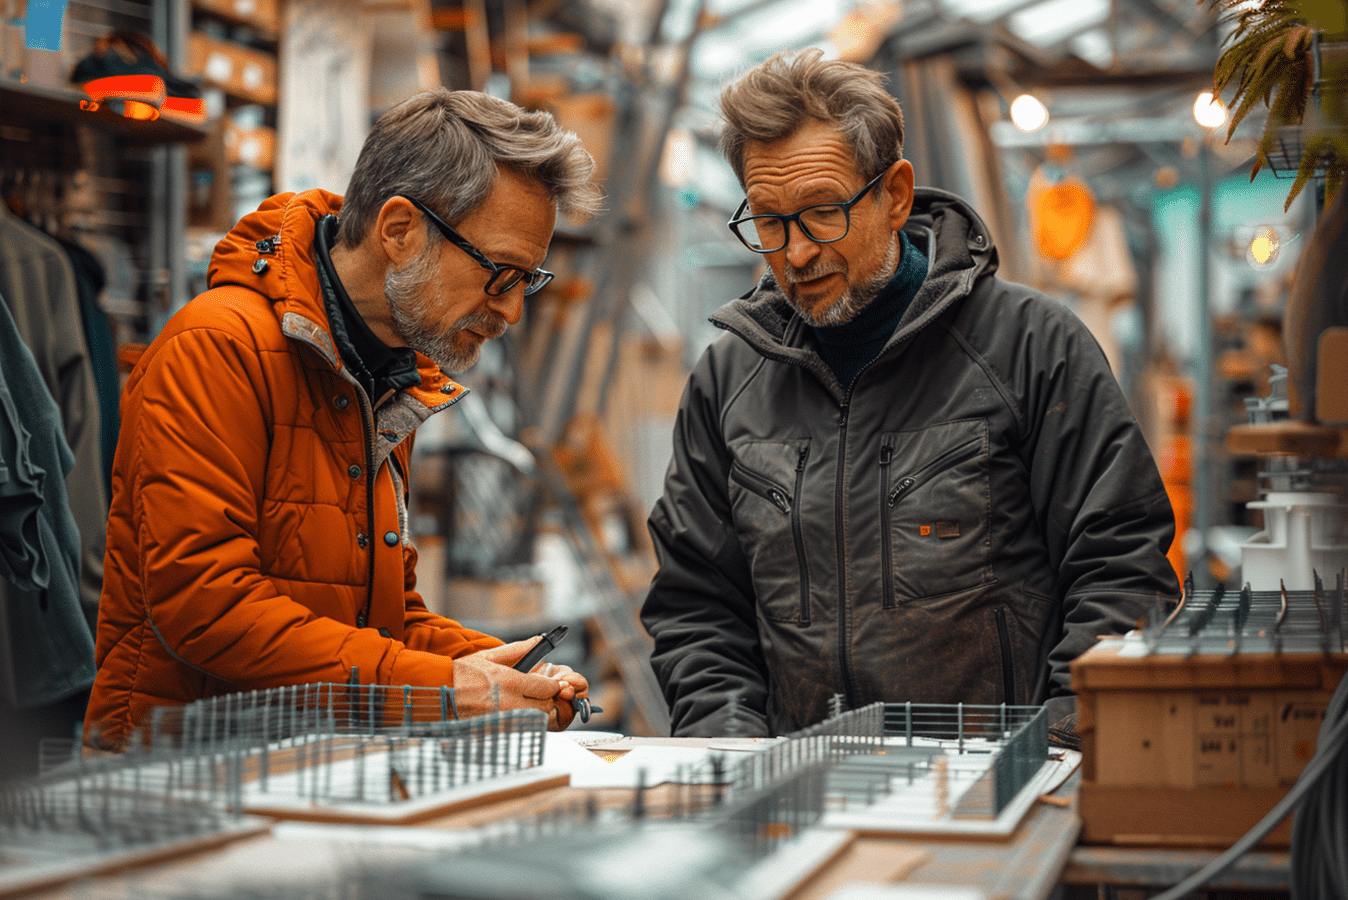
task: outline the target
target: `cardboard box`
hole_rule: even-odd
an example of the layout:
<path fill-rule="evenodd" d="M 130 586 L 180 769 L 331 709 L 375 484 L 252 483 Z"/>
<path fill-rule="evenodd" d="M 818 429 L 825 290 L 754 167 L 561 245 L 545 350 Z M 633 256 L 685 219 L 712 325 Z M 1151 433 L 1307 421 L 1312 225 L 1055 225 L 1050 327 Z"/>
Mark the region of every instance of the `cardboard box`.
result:
<path fill-rule="evenodd" d="M 270 171 L 274 168 L 276 145 L 276 134 L 275 129 L 265 126 L 245 128 L 227 122 L 224 137 L 226 150 L 230 163 L 247 165 L 262 170 Z"/>
<path fill-rule="evenodd" d="M 1103 640 L 1072 663 L 1072 686 L 1077 695 L 1078 729 L 1083 741 L 1082 787 L 1078 796 L 1084 843 L 1226 847 L 1248 831 L 1286 794 L 1314 753 L 1317 736 L 1329 700 L 1348 667 L 1348 653 L 1263 653 L 1130 656 L 1122 653 L 1122 639 Z M 1264 839 L 1263 846 L 1287 846 L 1290 839 L 1290 818 Z"/>
<path fill-rule="evenodd" d="M 193 0 L 193 7 L 228 20 L 246 24 L 273 36 L 278 32 L 280 19 L 277 0 Z"/>
<path fill-rule="evenodd" d="M 275 104 L 277 96 L 276 55 L 240 44 L 215 38 L 195 31 L 189 36 L 188 71 L 190 75 L 202 77 L 208 85 L 219 87 L 235 97 L 264 104 Z"/>

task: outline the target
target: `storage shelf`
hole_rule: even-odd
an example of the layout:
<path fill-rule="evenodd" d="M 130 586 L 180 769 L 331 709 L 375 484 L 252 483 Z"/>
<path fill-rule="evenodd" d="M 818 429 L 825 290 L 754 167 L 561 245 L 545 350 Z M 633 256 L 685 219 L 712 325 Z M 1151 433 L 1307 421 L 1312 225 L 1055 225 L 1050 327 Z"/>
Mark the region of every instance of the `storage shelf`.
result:
<path fill-rule="evenodd" d="M 0 107 L 6 124 L 13 128 L 50 123 L 94 124 L 113 133 L 128 144 L 148 146 L 192 142 L 205 138 L 209 133 L 208 125 L 194 125 L 164 118 L 151 121 L 129 119 L 104 107 L 92 112 L 81 109 L 80 102 L 86 96 L 78 90 L 4 80 L 0 84 Z"/>

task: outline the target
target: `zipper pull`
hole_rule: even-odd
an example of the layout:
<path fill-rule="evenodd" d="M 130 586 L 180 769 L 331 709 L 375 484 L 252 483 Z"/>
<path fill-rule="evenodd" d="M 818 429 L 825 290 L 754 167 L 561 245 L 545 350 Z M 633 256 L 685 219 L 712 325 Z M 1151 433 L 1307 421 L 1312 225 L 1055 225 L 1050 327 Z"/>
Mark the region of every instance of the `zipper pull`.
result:
<path fill-rule="evenodd" d="M 784 494 L 779 490 L 773 489 L 769 492 L 772 502 L 784 513 L 790 513 L 790 506 L 786 499 Z"/>
<path fill-rule="evenodd" d="M 893 453 L 893 448 L 889 446 L 882 446 L 880 453 L 880 457 L 879 464 L 882 466 L 887 466 L 891 464 Z"/>
<path fill-rule="evenodd" d="M 888 502 L 890 506 L 894 505 L 902 494 L 906 492 L 916 483 L 916 479 L 912 476 L 905 476 L 895 487 L 891 493 Z"/>

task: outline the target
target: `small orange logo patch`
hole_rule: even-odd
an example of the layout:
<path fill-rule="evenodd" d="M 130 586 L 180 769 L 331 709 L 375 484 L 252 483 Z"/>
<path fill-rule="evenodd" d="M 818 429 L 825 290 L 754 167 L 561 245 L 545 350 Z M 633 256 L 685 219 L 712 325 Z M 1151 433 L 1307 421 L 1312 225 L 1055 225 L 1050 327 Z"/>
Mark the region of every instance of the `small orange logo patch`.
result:
<path fill-rule="evenodd" d="M 922 525 L 919 527 L 920 535 L 927 536 L 931 534 L 932 529 L 930 525 Z"/>

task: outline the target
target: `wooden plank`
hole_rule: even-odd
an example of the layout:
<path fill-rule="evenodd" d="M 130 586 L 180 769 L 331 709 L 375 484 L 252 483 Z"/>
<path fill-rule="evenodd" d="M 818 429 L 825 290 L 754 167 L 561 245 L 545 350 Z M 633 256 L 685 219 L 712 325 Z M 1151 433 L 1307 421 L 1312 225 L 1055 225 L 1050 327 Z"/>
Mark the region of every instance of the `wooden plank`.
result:
<path fill-rule="evenodd" d="M 1244 424 L 1232 426 L 1228 431 L 1226 443 L 1227 450 L 1232 453 L 1249 455 L 1272 454 L 1334 458 L 1348 457 L 1348 426 L 1320 425 L 1298 420 L 1289 420 L 1267 424 Z"/>
<path fill-rule="evenodd" d="M 1169 787 L 1108 786 L 1083 782 L 1079 794 L 1079 810 L 1084 822 L 1082 842 L 1142 846 L 1227 847 L 1247 832 L 1285 795 L 1288 788 L 1249 788 L 1199 787 L 1186 790 Z M 1292 822 L 1290 815 L 1260 843 L 1261 847 L 1288 847 Z"/>

